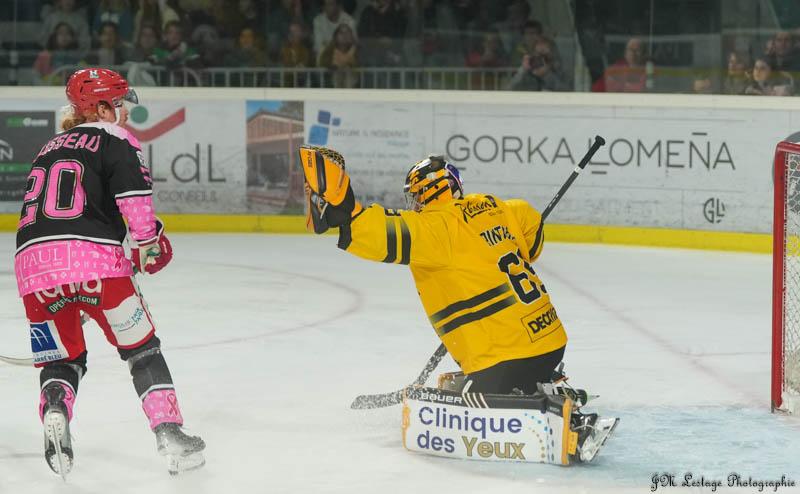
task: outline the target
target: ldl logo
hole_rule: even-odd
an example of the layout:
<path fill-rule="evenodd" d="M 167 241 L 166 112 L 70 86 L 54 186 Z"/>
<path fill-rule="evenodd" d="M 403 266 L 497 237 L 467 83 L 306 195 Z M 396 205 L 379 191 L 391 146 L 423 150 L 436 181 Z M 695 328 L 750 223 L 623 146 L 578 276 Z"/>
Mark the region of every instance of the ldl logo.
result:
<path fill-rule="evenodd" d="M 317 123 L 311 126 L 308 139 L 308 144 L 324 146 L 328 143 L 330 126 L 337 127 L 340 125 L 341 121 L 339 117 L 332 117 L 331 112 L 323 110 L 319 110 L 317 118 Z"/>
<path fill-rule="evenodd" d="M 726 209 L 725 205 L 721 199 L 717 198 L 710 198 L 703 204 L 703 212 L 705 219 L 711 224 L 720 223 L 725 215 Z"/>
<path fill-rule="evenodd" d="M 186 111 L 184 106 L 170 115 L 151 125 L 147 128 L 136 128 L 126 124 L 124 127 L 130 132 L 141 142 L 147 142 L 152 141 L 186 122 Z M 130 112 L 130 118 L 132 122 L 138 125 L 142 125 L 146 123 L 149 118 L 149 113 L 146 107 L 139 105 L 133 108 Z"/>

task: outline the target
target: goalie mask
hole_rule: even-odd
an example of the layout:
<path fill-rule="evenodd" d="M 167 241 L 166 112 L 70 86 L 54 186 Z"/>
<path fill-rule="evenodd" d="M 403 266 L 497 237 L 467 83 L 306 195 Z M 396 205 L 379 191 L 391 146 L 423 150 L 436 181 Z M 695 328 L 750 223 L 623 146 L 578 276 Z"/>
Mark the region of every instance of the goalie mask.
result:
<path fill-rule="evenodd" d="M 458 170 L 454 165 L 446 161 L 444 157 L 431 155 L 427 158 L 415 164 L 407 174 L 404 187 L 404 192 L 406 199 L 407 208 L 416 211 L 420 211 L 429 204 L 444 203 L 463 197 L 463 187 Z"/>

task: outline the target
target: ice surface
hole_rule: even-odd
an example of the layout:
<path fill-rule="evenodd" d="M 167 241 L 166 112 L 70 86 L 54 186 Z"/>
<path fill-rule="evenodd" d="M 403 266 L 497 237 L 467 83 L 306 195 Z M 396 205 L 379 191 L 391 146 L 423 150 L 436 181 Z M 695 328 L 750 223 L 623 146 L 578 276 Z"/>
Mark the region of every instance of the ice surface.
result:
<path fill-rule="evenodd" d="M 429 457 L 404 451 L 400 442 L 400 408 L 354 412 L 347 407 L 357 394 L 392 391 L 413 380 L 438 344 L 421 308 L 407 267 L 364 262 L 336 249 L 334 236 L 172 235 L 176 258 L 164 272 L 141 280 L 175 380 L 187 425 L 207 441 L 207 467 L 184 477 L 170 478 L 149 431 L 126 368 L 92 322 L 88 325 L 89 371 L 79 391 L 73 424 L 76 465 L 66 485 L 48 469 L 42 457 L 42 434 L 37 414 L 38 376 L 34 370 L 0 364 L 0 494 L 122 493 L 423 492 L 650 492 L 651 478 L 656 471 L 724 479 L 731 471 L 765 481 L 786 475 L 800 482 L 800 419 L 769 414 L 771 257 L 762 255 L 559 244 L 549 243 L 536 266 L 570 335 L 565 365 L 573 385 L 601 395 L 592 408 L 601 413 L 623 417 L 617 431 L 593 465 L 566 468 L 534 464 L 500 464 Z M 9 260 L 0 274 L 0 353 L 22 357 L 28 350 L 28 335 Z M 3 235 L 1 253 L 11 260 L 13 236 Z M 448 357 L 438 371 L 455 369 Z"/>

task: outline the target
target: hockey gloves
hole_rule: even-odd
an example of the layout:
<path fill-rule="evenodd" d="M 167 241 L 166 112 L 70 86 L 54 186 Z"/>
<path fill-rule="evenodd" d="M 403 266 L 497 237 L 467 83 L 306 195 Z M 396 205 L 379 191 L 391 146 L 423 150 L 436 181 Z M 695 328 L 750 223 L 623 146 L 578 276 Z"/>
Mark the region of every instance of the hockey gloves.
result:
<path fill-rule="evenodd" d="M 306 202 L 306 228 L 319 234 L 324 233 L 330 227 L 337 227 L 350 223 L 352 216 L 362 211 L 362 206 L 355 198 L 350 183 L 350 179 L 345 170 L 345 162 L 341 154 L 329 148 L 314 146 L 301 146 L 299 151 L 300 159 L 304 174 Z"/>
<path fill-rule="evenodd" d="M 156 219 L 156 238 L 146 243 L 139 243 L 138 246 L 131 249 L 131 255 L 135 274 L 145 272 L 149 274 L 153 274 L 164 268 L 171 260 L 173 256 L 172 246 L 170 242 L 164 233 L 164 227 L 162 222 Z"/>

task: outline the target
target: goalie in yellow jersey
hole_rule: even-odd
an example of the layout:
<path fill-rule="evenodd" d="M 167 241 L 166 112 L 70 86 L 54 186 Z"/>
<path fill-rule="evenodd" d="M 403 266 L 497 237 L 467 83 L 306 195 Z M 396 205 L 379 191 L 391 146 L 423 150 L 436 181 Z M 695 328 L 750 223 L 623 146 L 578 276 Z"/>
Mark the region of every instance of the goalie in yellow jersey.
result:
<path fill-rule="evenodd" d="M 543 226 L 541 214 L 523 200 L 505 200 L 486 194 L 465 194 L 458 170 L 441 156 L 431 156 L 413 165 L 406 177 L 404 189 L 409 210 L 393 210 L 374 204 L 365 208 L 356 201 L 342 155 L 326 147 L 302 146 L 300 152 L 306 188 L 307 227 L 320 234 L 332 227 L 339 227 L 338 247 L 367 260 L 409 265 L 426 314 L 445 347 L 463 371 L 465 381 L 451 389 L 407 388 L 404 402 L 403 443 L 408 449 L 449 457 L 546 462 L 564 465 L 592 460 L 619 421 L 577 411 L 587 400 L 585 393 L 579 398 L 570 387 L 556 387 L 552 382 L 556 367 L 561 362 L 568 338 L 547 291 L 531 265 L 542 252 Z M 502 425 L 489 431 L 479 425 L 486 422 Z"/>
<path fill-rule="evenodd" d="M 306 178 L 308 225 L 320 234 L 330 227 L 340 227 L 338 247 L 364 259 L 409 265 L 426 314 L 448 351 L 467 376 L 466 385 L 471 392 L 507 394 L 515 391 L 533 395 L 539 382 L 550 382 L 555 368 L 561 362 L 567 340 L 566 333 L 544 285 L 530 265 L 541 253 L 543 241 L 541 215 L 523 200 L 503 200 L 492 195 L 464 194 L 458 170 L 441 156 L 431 156 L 415 164 L 407 174 L 404 189 L 409 210 L 397 211 L 375 204 L 365 208 L 355 199 L 340 155 L 328 148 L 302 147 L 300 152 Z"/>

